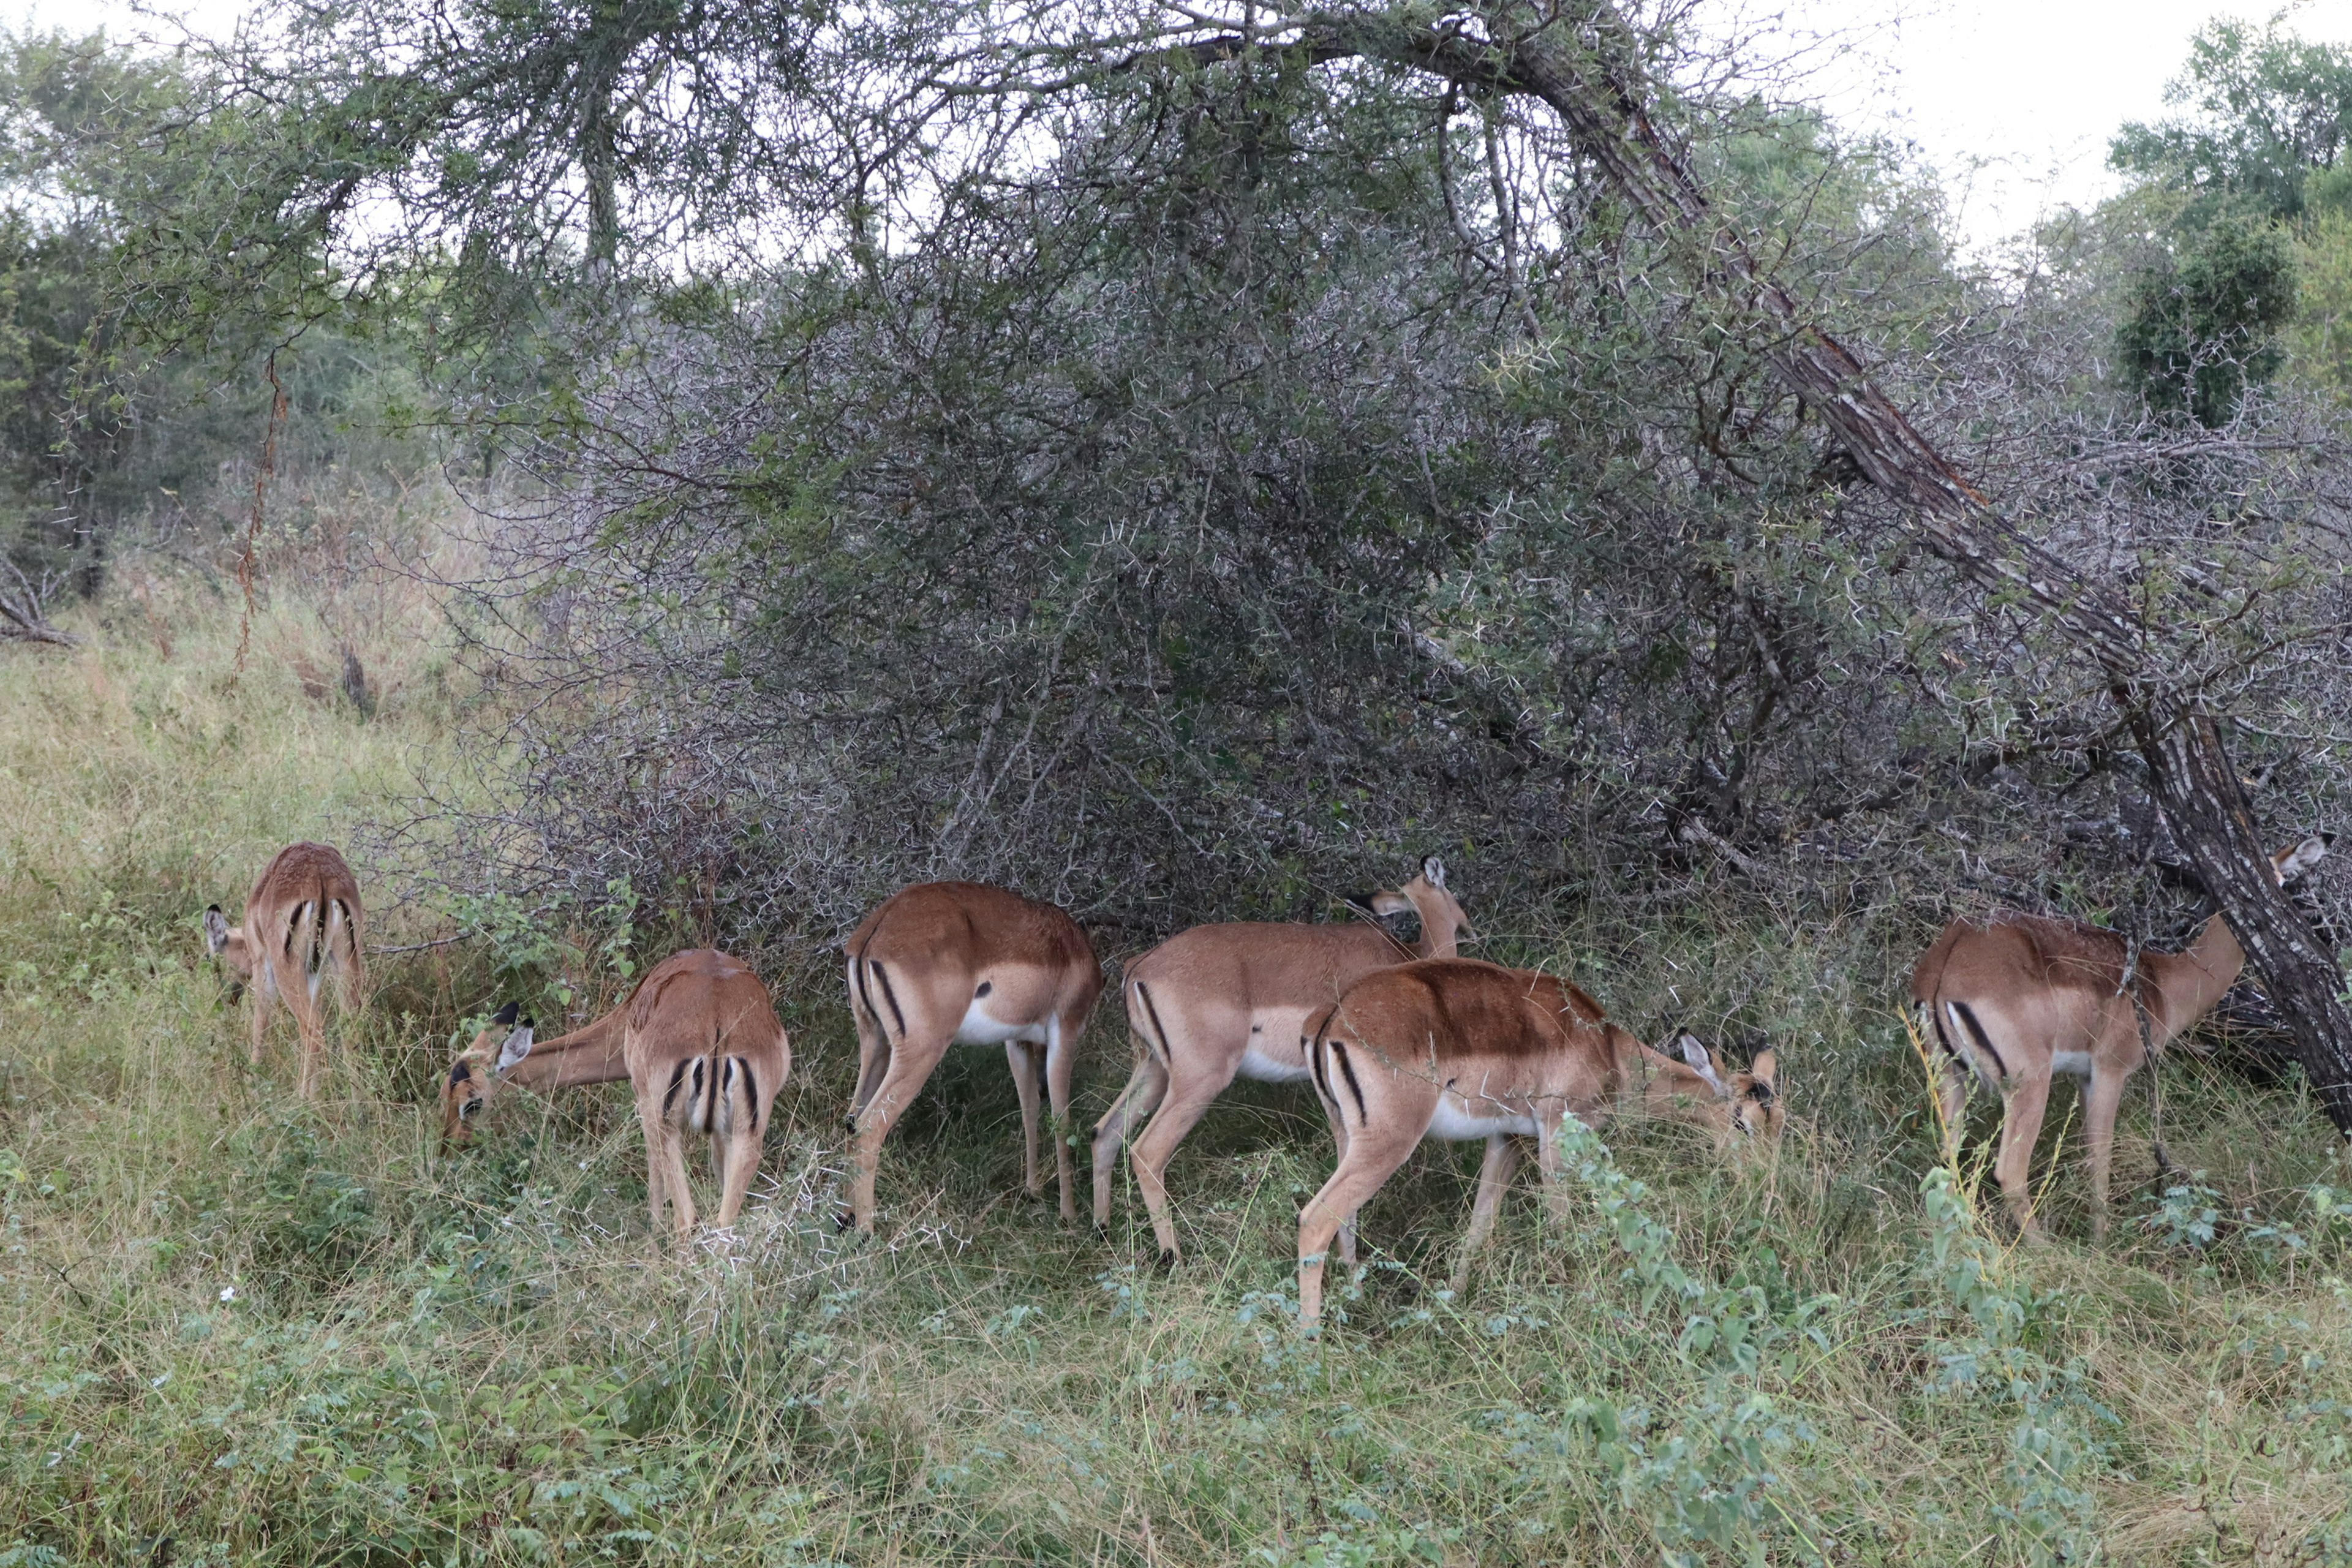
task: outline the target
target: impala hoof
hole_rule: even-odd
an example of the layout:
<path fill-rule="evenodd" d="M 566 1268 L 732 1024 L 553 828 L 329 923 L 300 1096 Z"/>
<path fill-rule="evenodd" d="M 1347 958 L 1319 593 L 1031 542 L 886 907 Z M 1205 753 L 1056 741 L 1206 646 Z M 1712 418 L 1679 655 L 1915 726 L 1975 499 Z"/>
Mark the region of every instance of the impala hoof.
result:
<path fill-rule="evenodd" d="M 1172 1274 L 1181 1261 L 1180 1256 L 1175 1250 L 1163 1248 L 1159 1255 L 1159 1268 L 1162 1274 Z"/>

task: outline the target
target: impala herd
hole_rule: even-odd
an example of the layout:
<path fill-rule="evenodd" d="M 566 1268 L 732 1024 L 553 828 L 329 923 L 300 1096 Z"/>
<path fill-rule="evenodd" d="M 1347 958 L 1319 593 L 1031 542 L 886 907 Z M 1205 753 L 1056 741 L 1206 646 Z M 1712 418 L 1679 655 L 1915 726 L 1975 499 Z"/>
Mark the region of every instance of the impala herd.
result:
<path fill-rule="evenodd" d="M 1371 917 L 1417 913 L 1421 936 L 1409 947 L 1370 919 L 1348 924 L 1215 923 L 1182 931 L 1126 965 L 1121 991 L 1134 1054 L 1131 1076 L 1092 1134 L 1093 1220 L 1107 1231 L 1117 1155 L 1123 1146 L 1166 1263 L 1181 1257 L 1165 1177 L 1178 1145 L 1234 1079 L 1311 1083 L 1339 1152 L 1335 1171 L 1301 1210 L 1297 1238 L 1300 1324 L 1318 1324 L 1327 1249 L 1356 1261 L 1355 1215 L 1425 1138 L 1485 1142 L 1485 1158 L 1454 1284 L 1491 1232 L 1525 1140 L 1533 1140 L 1549 1203 L 1565 1207 L 1559 1141 L 1567 1118 L 1590 1127 L 1629 1110 L 1693 1122 L 1725 1150 L 1742 1141 L 1778 1142 L 1785 1118 L 1771 1047 L 1733 1070 L 1691 1033 L 1671 1032 L 1671 1052 L 1643 1045 L 1579 987 L 1555 976 L 1456 956 L 1469 925 L 1434 856 L 1402 888 L 1352 901 Z M 1917 963 L 1911 987 L 1923 1037 L 1943 1054 L 1943 1124 L 1956 1145 L 1968 1092 L 1980 1083 L 2005 1105 L 1996 1176 L 2023 1234 L 2038 1237 L 2028 1168 L 2055 1073 L 2083 1079 L 2095 1230 L 2103 1237 L 2115 1119 L 2125 1082 L 2158 1048 L 2199 1020 L 2236 980 L 2245 957 L 2226 921 L 2214 916 L 2182 953 L 2142 952 L 2111 931 L 2046 917 L 2005 913 L 1986 925 L 1955 920 Z M 1062 1218 L 1076 1219 L 1070 1092 L 1076 1047 L 1105 984 L 1089 938 L 1068 912 L 998 887 L 943 881 L 908 887 L 875 909 L 845 942 L 846 992 L 859 1042 L 859 1068 L 847 1112 L 853 1155 L 842 1226 L 872 1230 L 881 1145 L 951 1046 L 1003 1046 L 1021 1100 L 1026 1190 L 1042 1197 L 1038 1100 L 1043 1079 Z M 629 1080 L 646 1143 L 652 1222 L 685 1235 L 697 1224 L 684 1148 L 689 1133 L 708 1137 L 721 1192 L 716 1223 L 734 1223 L 758 1168 L 772 1103 L 791 1068 L 790 1044 L 761 981 L 736 958 L 701 948 L 664 959 L 604 1018 L 542 1042 L 511 1002 L 455 1058 L 443 1086 L 443 1142 L 462 1147 L 498 1091 Z M 204 917 L 207 948 L 255 997 L 251 1053 L 258 1067 L 272 1002 L 282 999 L 299 1026 L 301 1093 L 315 1096 L 325 1051 L 321 990 L 331 978 L 346 1011 L 365 993 L 364 911 L 352 871 L 333 847 L 302 842 L 272 858 L 233 928 L 216 904 Z M 2327 840 L 2312 837 L 2273 858 L 2283 884 L 2319 861 Z"/>

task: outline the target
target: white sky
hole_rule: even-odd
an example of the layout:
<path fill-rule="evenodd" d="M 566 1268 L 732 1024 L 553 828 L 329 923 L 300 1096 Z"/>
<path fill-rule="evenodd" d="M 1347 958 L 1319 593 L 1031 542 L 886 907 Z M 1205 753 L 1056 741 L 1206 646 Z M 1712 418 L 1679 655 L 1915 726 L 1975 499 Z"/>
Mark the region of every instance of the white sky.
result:
<path fill-rule="evenodd" d="M 2188 0 L 1717 0 L 1717 10 L 1758 36 L 1759 51 L 1811 68 L 1807 85 L 1843 124 L 1886 130 L 1913 143 L 1950 188 L 1960 239 L 1981 252 L 2058 205 L 2093 203 L 2114 188 L 2104 164 L 2106 142 L 2124 121 L 2161 116 L 2163 85 L 2181 68 L 2190 34 L 2216 16 L 2263 18 L 2280 7 L 2280 0 L 2231 4 Z M 155 16 L 183 15 L 200 32 L 226 32 L 242 8 L 239 0 L 151 0 L 147 7 L 115 0 L 0 0 L 0 16 L 15 25 L 171 37 Z M 2305 0 L 2284 5 L 2290 26 L 2308 37 L 2352 44 L 2352 2 Z"/>

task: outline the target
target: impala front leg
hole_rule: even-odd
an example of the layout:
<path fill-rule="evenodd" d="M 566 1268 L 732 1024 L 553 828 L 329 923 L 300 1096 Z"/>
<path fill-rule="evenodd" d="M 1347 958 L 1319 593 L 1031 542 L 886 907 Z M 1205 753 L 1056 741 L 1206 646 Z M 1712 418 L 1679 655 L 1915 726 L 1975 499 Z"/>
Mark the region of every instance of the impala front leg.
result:
<path fill-rule="evenodd" d="M 1044 1189 L 1038 1146 L 1038 1118 L 1039 1107 L 1038 1062 L 1034 1047 L 1024 1041 L 1016 1040 L 1006 1043 L 1007 1060 L 1013 1078 L 1020 1104 L 1024 1139 L 1024 1188 L 1031 1197 L 1042 1197 Z"/>
<path fill-rule="evenodd" d="M 1473 1259 L 1486 1245 L 1496 1221 L 1500 1205 L 1520 1157 L 1516 1141 L 1509 1134 L 1495 1134 L 1488 1137 L 1472 1215 L 1450 1287 L 1457 1295 L 1466 1289 Z"/>

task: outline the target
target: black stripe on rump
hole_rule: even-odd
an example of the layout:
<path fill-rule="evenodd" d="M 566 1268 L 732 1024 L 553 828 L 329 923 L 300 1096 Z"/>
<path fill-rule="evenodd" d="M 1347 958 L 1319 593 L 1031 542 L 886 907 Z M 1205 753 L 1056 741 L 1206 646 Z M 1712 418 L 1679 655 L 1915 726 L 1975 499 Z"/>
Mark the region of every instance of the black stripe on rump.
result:
<path fill-rule="evenodd" d="M 675 1068 L 662 1102 L 662 1117 L 665 1121 L 671 1120 L 677 1096 L 684 1083 L 688 1066 L 696 1064 L 690 1060 L 681 1060 Z"/>
<path fill-rule="evenodd" d="M 1157 1053 L 1163 1066 L 1171 1064 L 1170 1047 L 1164 1024 L 1157 1011 L 1156 1005 L 1144 983 L 1139 980 L 1135 983 L 1135 991 L 1143 1003 L 1143 1007 L 1157 1038 Z"/>
<path fill-rule="evenodd" d="M 867 985 L 865 970 L 866 962 L 862 950 L 852 957 L 849 965 L 849 977 L 854 1005 L 862 1006 L 865 1015 L 879 1026 L 879 1017 L 873 1005 Z"/>
<path fill-rule="evenodd" d="M 873 976 L 879 984 L 897 1026 L 898 1036 L 902 1041 L 907 1037 L 908 1030 L 902 1010 L 895 996 L 895 991 L 888 979 L 886 969 L 880 961 L 867 960 Z"/>
<path fill-rule="evenodd" d="M 1332 1019 L 1328 1011 L 1314 1030 L 1311 1037 L 1302 1036 L 1301 1044 L 1310 1072 L 1310 1078 L 1320 1099 L 1336 1111 L 1339 1104 L 1332 1096 L 1323 1059 L 1324 1032 Z"/>
<path fill-rule="evenodd" d="M 1343 1045 L 1335 1038 L 1329 1042 L 1330 1049 L 1357 1103 L 1360 1122 L 1367 1121 L 1367 1112 L 1363 1095 L 1349 1057 Z"/>
<path fill-rule="evenodd" d="M 1955 1001 L 1948 1005 L 1955 1010 L 1979 1047 L 1992 1058 L 2002 1079 L 2010 1076 L 2005 1060 L 1990 1040 L 1987 1032 L 1970 1007 L 1964 1002 Z"/>
<path fill-rule="evenodd" d="M 761 1100 L 756 1075 L 750 1059 L 742 1058 L 730 1058 L 732 1067 L 740 1070 L 743 1089 L 744 1121 L 740 1129 L 730 1127 L 730 1131 L 758 1131 Z"/>

